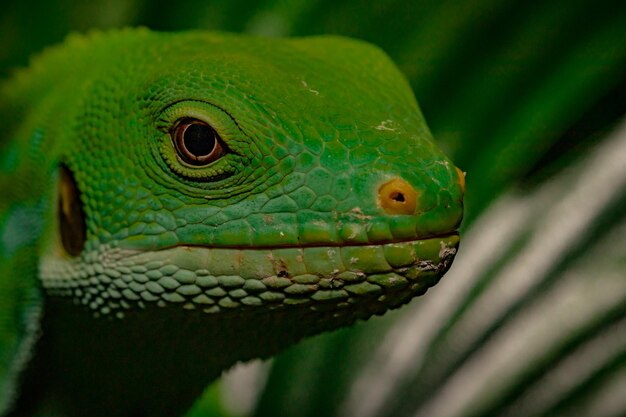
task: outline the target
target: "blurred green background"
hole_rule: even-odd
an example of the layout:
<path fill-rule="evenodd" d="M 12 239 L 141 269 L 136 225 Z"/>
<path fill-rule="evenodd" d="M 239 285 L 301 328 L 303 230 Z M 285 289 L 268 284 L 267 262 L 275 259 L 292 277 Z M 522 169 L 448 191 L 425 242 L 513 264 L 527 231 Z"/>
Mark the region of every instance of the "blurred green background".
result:
<path fill-rule="evenodd" d="M 142 25 L 157 30 L 209 29 L 252 33 L 267 36 L 299 36 L 334 33 L 363 39 L 383 47 L 407 76 L 438 143 L 467 174 L 467 206 L 464 237 L 458 259 L 447 277 L 426 295 L 398 311 L 340 331 L 312 338 L 280 355 L 274 362 L 240 368 L 210 389 L 190 414 L 196 416 L 445 416 L 530 415 L 626 416 L 626 245 L 626 52 L 626 3 L 599 0 L 509 1 L 482 0 L 430 1 L 283 0 L 231 1 L 68 0 L 29 2 L 9 0 L 0 5 L 0 77 L 8 77 L 12 68 L 27 65 L 30 55 L 61 41 L 69 32 Z"/>

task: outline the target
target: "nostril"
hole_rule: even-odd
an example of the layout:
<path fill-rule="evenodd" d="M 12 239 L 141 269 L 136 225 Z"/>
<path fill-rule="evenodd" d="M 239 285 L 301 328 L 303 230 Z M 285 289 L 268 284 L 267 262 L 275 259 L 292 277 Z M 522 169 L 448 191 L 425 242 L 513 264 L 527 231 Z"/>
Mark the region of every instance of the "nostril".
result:
<path fill-rule="evenodd" d="M 465 178 L 466 174 L 457 167 L 455 167 L 457 174 L 459 178 L 459 183 L 461 187 L 461 190 L 462 194 L 465 194 L 465 189 L 466 187 L 465 182 Z"/>
<path fill-rule="evenodd" d="M 400 192 L 393 192 L 390 194 L 390 198 L 393 200 L 397 202 L 405 202 L 405 198 L 403 194 Z"/>
<path fill-rule="evenodd" d="M 387 182 L 380 187 L 378 191 L 378 201 L 380 206 L 389 214 L 414 214 L 417 204 L 417 198 L 418 194 L 412 186 L 404 180 L 396 178 Z"/>

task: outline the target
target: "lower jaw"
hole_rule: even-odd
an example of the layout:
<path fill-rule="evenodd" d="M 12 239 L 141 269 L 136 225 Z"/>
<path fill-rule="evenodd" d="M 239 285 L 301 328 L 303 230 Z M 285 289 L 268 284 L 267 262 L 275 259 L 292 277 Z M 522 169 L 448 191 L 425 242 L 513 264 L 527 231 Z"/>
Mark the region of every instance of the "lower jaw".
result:
<path fill-rule="evenodd" d="M 152 307 L 181 307 L 188 310 L 197 310 L 210 314 L 237 314 L 249 310 L 280 310 L 292 308 L 363 318 L 380 313 L 405 303 L 416 295 L 420 295 L 437 282 L 450 266 L 457 250 L 460 237 L 456 234 L 419 240 L 375 245 L 265 248 L 259 249 L 211 248 L 192 246 L 178 246 L 158 251 L 137 253 L 102 249 L 99 255 L 86 256 L 72 263 L 59 266 L 53 261 L 42 266 L 42 280 L 50 295 L 68 296 L 89 307 L 98 315 L 116 314 L 121 317 L 125 312 Z"/>

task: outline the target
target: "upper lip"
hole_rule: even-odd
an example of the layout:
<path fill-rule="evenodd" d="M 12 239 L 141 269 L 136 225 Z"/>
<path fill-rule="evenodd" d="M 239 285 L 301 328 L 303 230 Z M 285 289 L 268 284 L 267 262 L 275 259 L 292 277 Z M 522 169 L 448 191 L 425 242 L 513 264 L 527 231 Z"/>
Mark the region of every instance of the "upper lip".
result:
<path fill-rule="evenodd" d="M 235 249 L 246 250 L 269 249 L 294 248 L 325 247 L 339 247 L 362 246 L 378 246 L 396 243 L 403 243 L 450 237 L 459 235 L 458 231 L 455 230 L 451 232 L 399 239 L 393 239 L 370 242 L 321 242 L 297 244 L 286 244 L 282 245 L 278 244 L 266 245 L 209 245 L 189 243 L 180 243 L 166 247 L 158 248 L 158 250 L 165 250 L 180 247 L 193 247 L 211 249 Z"/>

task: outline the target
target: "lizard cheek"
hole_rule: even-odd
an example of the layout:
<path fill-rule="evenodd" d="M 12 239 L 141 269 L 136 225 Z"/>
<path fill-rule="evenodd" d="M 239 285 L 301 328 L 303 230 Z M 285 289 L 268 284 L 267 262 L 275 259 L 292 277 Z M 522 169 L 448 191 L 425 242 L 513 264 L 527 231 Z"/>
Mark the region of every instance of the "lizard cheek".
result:
<path fill-rule="evenodd" d="M 61 165 L 59 176 L 59 205 L 58 209 L 60 236 L 63 248 L 68 255 L 73 256 L 78 256 L 84 248 L 86 240 L 86 232 L 85 217 L 80 198 L 79 191 L 72 173 L 67 167 Z"/>
<path fill-rule="evenodd" d="M 387 214 L 400 214 L 411 215 L 415 213 L 417 204 L 418 194 L 414 188 L 407 182 L 399 178 L 395 178 L 387 182 L 380 187 L 378 193 L 378 199 L 380 206 L 384 209 Z"/>

